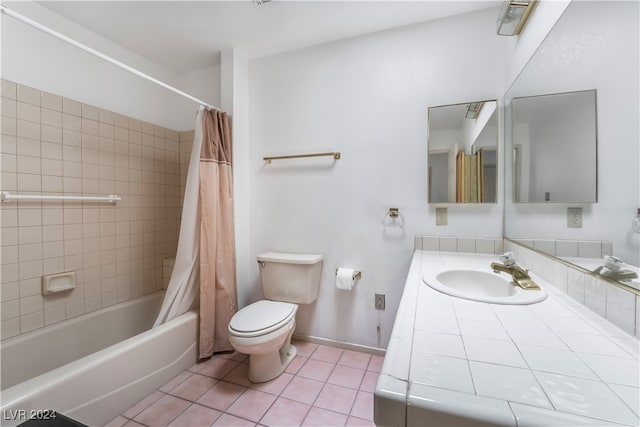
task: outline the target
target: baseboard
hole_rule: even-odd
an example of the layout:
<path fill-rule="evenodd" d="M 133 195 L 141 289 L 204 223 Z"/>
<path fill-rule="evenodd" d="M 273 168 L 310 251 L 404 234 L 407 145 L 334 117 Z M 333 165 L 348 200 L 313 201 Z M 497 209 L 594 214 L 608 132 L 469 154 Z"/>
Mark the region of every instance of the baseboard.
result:
<path fill-rule="evenodd" d="M 312 343 L 319 344 L 342 349 L 355 351 L 381 356 L 385 356 L 386 350 L 384 349 L 356 344 L 343 342 L 335 340 L 307 335 L 298 334 L 294 334 L 293 339 Z"/>

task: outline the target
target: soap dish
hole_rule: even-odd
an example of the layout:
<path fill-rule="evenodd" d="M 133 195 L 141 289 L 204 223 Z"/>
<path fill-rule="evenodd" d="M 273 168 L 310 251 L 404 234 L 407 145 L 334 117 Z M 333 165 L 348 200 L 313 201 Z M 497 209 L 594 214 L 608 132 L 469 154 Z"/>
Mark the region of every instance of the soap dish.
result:
<path fill-rule="evenodd" d="M 46 295 L 68 291 L 76 288 L 75 275 L 75 271 L 67 272 L 43 276 L 42 277 L 42 295 Z"/>

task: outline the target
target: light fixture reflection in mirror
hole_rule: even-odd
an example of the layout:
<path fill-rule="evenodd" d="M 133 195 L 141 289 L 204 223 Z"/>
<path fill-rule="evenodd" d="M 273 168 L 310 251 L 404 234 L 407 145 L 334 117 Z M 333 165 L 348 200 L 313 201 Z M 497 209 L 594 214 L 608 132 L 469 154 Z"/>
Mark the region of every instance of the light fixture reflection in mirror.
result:
<path fill-rule="evenodd" d="M 428 203 L 496 203 L 497 175 L 496 171 L 497 161 L 497 101 L 490 100 L 434 107 L 429 107 L 428 130 Z"/>

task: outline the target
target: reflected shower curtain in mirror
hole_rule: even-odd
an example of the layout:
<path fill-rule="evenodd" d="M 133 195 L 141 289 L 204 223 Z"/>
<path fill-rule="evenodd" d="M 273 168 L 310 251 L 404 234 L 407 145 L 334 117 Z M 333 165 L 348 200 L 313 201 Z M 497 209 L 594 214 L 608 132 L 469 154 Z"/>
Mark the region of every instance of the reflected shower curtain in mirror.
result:
<path fill-rule="evenodd" d="M 203 113 L 202 126 L 202 144 L 200 154 L 200 278 L 200 316 L 199 357 L 202 359 L 210 356 L 215 352 L 233 349 L 228 340 L 228 325 L 237 308 L 237 298 L 235 268 L 235 249 L 233 207 L 233 189 L 231 155 L 231 136 L 227 114 L 216 110 L 208 110 Z"/>

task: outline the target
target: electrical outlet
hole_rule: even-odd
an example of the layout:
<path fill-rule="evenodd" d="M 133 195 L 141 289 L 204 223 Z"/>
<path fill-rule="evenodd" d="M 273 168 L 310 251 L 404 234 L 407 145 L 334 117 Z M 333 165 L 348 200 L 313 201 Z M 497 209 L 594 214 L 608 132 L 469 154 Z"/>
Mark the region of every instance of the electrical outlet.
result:
<path fill-rule="evenodd" d="M 572 228 L 582 228 L 582 208 L 577 208 L 567 208 L 567 227 Z"/>
<path fill-rule="evenodd" d="M 375 294 L 375 308 L 377 309 L 384 310 L 385 308 L 385 294 Z"/>
<path fill-rule="evenodd" d="M 436 225 L 447 225 L 447 209 L 448 208 L 445 207 L 441 208 L 436 208 Z"/>

